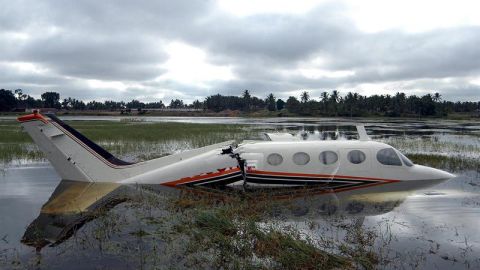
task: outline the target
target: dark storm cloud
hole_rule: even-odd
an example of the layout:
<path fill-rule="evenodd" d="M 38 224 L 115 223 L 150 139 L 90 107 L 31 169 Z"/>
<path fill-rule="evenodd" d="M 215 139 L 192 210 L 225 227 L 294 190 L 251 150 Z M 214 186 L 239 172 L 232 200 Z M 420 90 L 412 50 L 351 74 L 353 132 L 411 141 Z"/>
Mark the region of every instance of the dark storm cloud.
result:
<path fill-rule="evenodd" d="M 354 89 L 358 85 L 368 83 L 389 83 L 408 86 L 405 90 L 422 88 L 434 89 L 454 98 L 479 97 L 478 87 L 469 83 L 468 78 L 480 76 L 480 48 L 480 27 L 455 27 L 414 34 L 391 30 L 378 33 L 364 33 L 358 30 L 353 22 L 342 14 L 345 7 L 337 3 L 324 4 L 302 15 L 261 15 L 237 17 L 219 10 L 214 1 L 15 1 L 2 4 L 0 11 L 0 63 L 31 63 L 48 71 L 43 73 L 27 74 L 7 65 L 1 66 L 0 87 L 22 87 L 38 94 L 42 89 L 54 87 L 63 94 L 88 99 L 110 97 L 129 98 L 133 96 L 152 98 L 159 95 L 168 96 L 168 92 L 185 97 L 199 97 L 220 92 L 224 94 L 239 94 L 244 89 L 249 89 L 261 97 L 273 91 L 279 97 L 288 96 L 291 91 L 307 89 L 315 96 L 325 89 Z M 189 81 L 153 80 L 168 71 L 161 67 L 169 57 L 163 49 L 172 41 L 179 41 L 204 50 L 210 63 L 229 66 L 236 78 L 208 82 L 209 88 L 192 85 Z M 113 89 L 92 89 L 84 79 L 121 81 L 139 84 L 144 87 L 129 87 L 123 91 L 112 93 Z M 311 78 L 302 75 L 297 69 L 306 67 L 332 71 L 351 71 L 352 75 L 341 77 L 318 76 Z M 456 86 L 445 82 L 442 78 L 455 78 Z M 322 59 L 318 67 L 310 61 L 316 58 Z M 452 93 L 464 91 L 461 96 Z"/>
<path fill-rule="evenodd" d="M 341 16 L 334 16 L 339 6 L 329 5 L 312 11 L 302 16 L 284 15 L 259 15 L 243 18 L 220 16 L 220 18 L 214 17 L 203 26 L 207 31 L 200 36 L 194 36 L 194 41 L 204 45 L 212 52 L 219 53 L 227 59 L 231 58 L 234 61 L 241 60 L 257 62 L 256 61 L 280 65 L 288 65 L 307 58 L 313 54 L 333 49 L 337 44 L 345 42 L 355 34 L 350 28 L 342 26 L 347 21 Z M 226 22 L 221 24 L 216 23 L 219 21 Z"/>
<path fill-rule="evenodd" d="M 202 8 L 193 1 L 174 1 L 165 3 L 154 1 L 125 1 L 121 3 L 117 1 L 79 1 L 69 2 L 61 1 L 39 2 L 20 1 L 11 3 L 0 13 L 2 22 L 10 22 L 3 25 L 3 33 L 25 32 L 29 35 L 29 39 L 16 42 L 10 41 L 5 44 L 0 60 L 31 62 L 47 67 L 60 74 L 67 76 L 94 79 L 119 80 L 147 80 L 162 74 L 165 71 L 156 67 L 167 59 L 162 48 L 165 44 L 161 29 L 173 30 L 174 25 L 188 25 L 195 13 L 202 12 Z"/>
<path fill-rule="evenodd" d="M 480 56 L 480 50 L 477 45 L 480 41 L 480 27 L 467 27 L 446 29 L 423 33 L 411 34 L 398 31 L 388 31 L 376 34 L 364 34 L 355 29 L 354 25 L 346 19 L 326 16 L 324 9 L 317 9 L 302 17 L 296 16 L 275 17 L 272 24 L 259 23 L 263 18 L 251 18 L 259 27 L 249 31 L 251 22 L 236 21 L 229 24 L 232 28 L 225 30 L 223 35 L 211 35 L 207 48 L 215 55 L 226 56 L 230 63 L 237 64 L 235 70 L 240 78 L 250 78 L 257 87 L 261 76 L 268 84 L 284 84 L 290 88 L 292 83 L 299 88 L 325 88 L 340 87 L 345 84 L 384 82 L 428 78 L 439 78 L 478 75 L 480 71 L 480 65 L 477 60 Z M 302 67 L 302 62 L 314 56 L 320 57 L 326 61 L 321 69 L 334 70 L 347 70 L 356 72 L 354 76 L 347 76 L 343 79 L 323 78 L 318 79 L 296 78 L 271 73 L 274 68 L 294 69 Z M 225 39 L 226 43 L 221 41 L 228 33 L 236 33 L 230 37 Z M 216 28 L 216 33 L 222 32 Z"/>
<path fill-rule="evenodd" d="M 144 80 L 152 78 L 159 75 L 163 71 L 154 67 L 160 62 L 164 61 L 166 57 L 161 49 L 147 45 L 153 43 L 142 37 L 132 40 L 129 36 L 115 37 L 100 36 L 87 38 L 82 35 L 75 36 L 58 34 L 52 37 L 39 39 L 31 42 L 25 45 L 18 54 L 17 59 L 27 62 L 32 61 L 55 70 L 58 73 L 76 77 L 115 80 L 119 79 L 126 80 Z"/>
<path fill-rule="evenodd" d="M 480 50 L 475 44 L 480 43 L 480 27 L 466 27 L 440 30 L 427 33 L 415 34 L 407 34 L 399 32 L 389 32 L 373 35 L 368 35 L 359 41 L 340 45 L 337 55 L 344 55 L 339 59 L 331 59 L 330 68 L 351 69 L 356 70 L 357 75 L 354 81 L 367 82 L 427 78 L 437 78 L 463 76 L 478 74 L 480 70 L 480 66 L 477 60 L 480 55 Z"/>

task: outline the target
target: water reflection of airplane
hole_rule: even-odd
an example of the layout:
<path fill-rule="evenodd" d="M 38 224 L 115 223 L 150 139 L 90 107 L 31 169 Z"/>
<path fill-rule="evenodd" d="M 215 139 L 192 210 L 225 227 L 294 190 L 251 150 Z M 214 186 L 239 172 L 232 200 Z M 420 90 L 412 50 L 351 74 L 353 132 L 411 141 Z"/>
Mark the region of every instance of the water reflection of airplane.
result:
<path fill-rule="evenodd" d="M 331 189 L 314 186 L 283 189 L 264 189 L 240 190 L 236 188 L 221 189 L 204 187 L 198 188 L 184 187 L 180 189 L 173 189 L 159 185 L 149 185 L 139 186 L 110 183 L 92 183 L 62 180 L 58 185 L 48 201 L 43 206 L 38 217 L 29 225 L 22 239 L 23 243 L 40 249 L 46 246 L 54 246 L 61 243 L 69 238 L 85 224 L 101 215 L 117 205 L 133 198 L 141 192 L 147 191 L 155 196 L 171 196 L 180 197 L 184 196 L 207 197 L 216 200 L 228 199 L 232 196 L 240 196 L 248 203 L 256 204 L 262 199 L 268 202 L 276 202 L 275 215 L 281 215 L 283 219 L 294 219 L 305 215 L 310 219 L 320 218 L 324 216 L 339 215 L 361 217 L 383 214 L 389 212 L 402 203 L 404 199 L 416 189 L 423 188 L 436 184 L 436 182 L 414 181 L 394 183 L 387 188 L 383 186 L 379 186 L 336 193 Z"/>

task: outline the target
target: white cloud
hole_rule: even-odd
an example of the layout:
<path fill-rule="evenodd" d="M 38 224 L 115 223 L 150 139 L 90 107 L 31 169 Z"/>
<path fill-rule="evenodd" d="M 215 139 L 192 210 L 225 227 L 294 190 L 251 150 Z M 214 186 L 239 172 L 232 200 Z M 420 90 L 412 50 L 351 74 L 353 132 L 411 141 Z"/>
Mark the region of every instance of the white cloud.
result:
<path fill-rule="evenodd" d="M 271 92 L 280 98 L 306 90 L 311 91 L 312 95 L 325 90 L 336 89 L 342 92 L 357 90 L 362 94 L 393 94 L 397 91 L 420 94 L 435 90 L 441 92 L 447 100 L 477 98 L 480 84 L 480 50 L 477 44 L 480 43 L 480 2 L 463 0 L 451 1 L 415 0 L 339 0 L 300 1 L 282 0 L 218 0 L 208 1 L 196 0 L 121 2 L 110 0 L 101 1 L 89 0 L 67 3 L 46 0 L 29 2 L 15 1 L 9 4 L 7 10 L 0 10 L 0 87 L 10 89 L 23 88 L 26 93 L 37 96 L 44 90 L 59 91 L 63 98 L 68 96 L 85 99 L 141 99 L 145 101 L 176 98 L 182 98 L 188 101 L 217 93 L 237 95 L 245 88 L 262 97 Z"/>
<path fill-rule="evenodd" d="M 384 83 L 361 83 L 356 85 L 352 87 L 351 91 L 356 91 L 361 94 L 369 96 L 372 95 L 382 95 L 386 94 L 395 95 L 395 93 L 400 91 L 405 92 L 409 95 L 415 94 L 420 95 L 425 94 L 425 89 L 419 89 L 411 86 L 411 84 L 404 82 L 388 82 Z M 344 94 L 349 91 L 342 90 L 341 93 Z"/>
<path fill-rule="evenodd" d="M 475 78 L 474 78 L 470 80 L 470 83 L 476 85 L 480 86 L 480 76 Z"/>
<path fill-rule="evenodd" d="M 158 81 L 165 81 L 172 80 L 180 83 L 201 86 L 205 88 L 209 87 L 209 82 L 214 81 L 221 81 L 230 80 L 235 78 L 229 66 L 219 66 L 211 64 L 207 61 L 207 55 L 203 50 L 181 42 L 172 42 L 166 46 L 166 51 L 169 56 L 168 60 L 164 63 L 161 67 L 167 70 L 165 74 L 157 78 Z"/>
<path fill-rule="evenodd" d="M 2 61 L 1 63 L 0 61 L 0 66 L 13 70 L 19 73 L 20 74 L 45 74 L 49 73 L 49 69 L 41 66 L 37 64 L 28 62 L 12 61 L 10 62 L 6 61 Z"/>
<path fill-rule="evenodd" d="M 242 17 L 263 14 L 303 14 L 321 5 L 328 3 L 341 3 L 344 7 L 344 15 L 354 21 L 357 27 L 363 31 L 372 33 L 392 29 L 396 29 L 409 32 L 421 32 L 441 28 L 445 28 L 457 26 L 476 25 L 480 25 L 480 16 L 478 16 L 478 10 L 480 10 L 480 2 L 468 0 L 445 1 L 427 0 L 404 0 L 400 1 L 384 0 L 345 0 L 341 1 L 321 0 L 301 0 L 297 1 L 285 0 L 248 0 L 244 1 L 228 0 L 218 0 L 218 5 L 220 9 L 236 16 Z"/>
<path fill-rule="evenodd" d="M 468 0 L 443 1 L 433 0 L 404 0 L 400 1 L 382 0 L 365 0 L 359 1 L 349 0 L 347 6 L 349 7 L 347 13 L 349 17 L 353 19 L 358 28 L 367 32 L 377 32 L 392 29 L 397 29 L 409 32 L 422 32 L 442 28 L 471 25 L 480 25 L 480 16 L 478 16 L 478 10 L 480 10 L 480 2 Z"/>
<path fill-rule="evenodd" d="M 128 86 L 124 83 L 120 81 L 110 81 L 96 80 L 92 79 L 90 80 L 86 80 L 88 86 L 95 89 L 108 89 L 113 90 L 124 91 L 126 90 Z"/>

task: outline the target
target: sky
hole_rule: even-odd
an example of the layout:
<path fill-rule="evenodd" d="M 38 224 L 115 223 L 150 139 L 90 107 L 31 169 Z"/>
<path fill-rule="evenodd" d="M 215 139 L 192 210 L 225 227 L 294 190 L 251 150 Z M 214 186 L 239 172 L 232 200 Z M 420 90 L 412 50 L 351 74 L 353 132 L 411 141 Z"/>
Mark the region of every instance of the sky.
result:
<path fill-rule="evenodd" d="M 58 91 L 62 98 L 69 97 L 85 100 L 129 100 L 136 99 L 146 102 L 162 100 L 167 103 L 176 97 L 189 103 L 196 99 L 202 100 L 211 94 L 239 95 L 247 88 L 254 96 L 265 97 L 271 92 L 278 98 L 297 96 L 303 91 L 309 91 L 311 98 L 318 99 L 321 92 L 336 89 L 345 94 L 350 91 L 364 95 L 381 94 L 394 94 L 398 91 L 419 95 L 438 92 L 447 100 L 480 101 L 480 2 L 460 0 L 451 1 L 415 0 L 335 0 L 294 0 L 224 0 L 126 1 L 118 0 L 48 1 L 0 0 L 0 88 L 21 90 L 35 97 L 46 91 Z"/>

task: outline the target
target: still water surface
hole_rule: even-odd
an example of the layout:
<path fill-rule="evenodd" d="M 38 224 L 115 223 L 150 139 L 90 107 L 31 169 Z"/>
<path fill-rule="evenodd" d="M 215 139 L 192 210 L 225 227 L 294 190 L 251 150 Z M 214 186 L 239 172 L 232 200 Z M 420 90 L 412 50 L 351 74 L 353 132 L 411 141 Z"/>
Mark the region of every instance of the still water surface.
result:
<path fill-rule="evenodd" d="M 382 263 L 382 268 L 463 269 L 480 269 L 480 168 L 456 166 L 448 166 L 444 169 L 458 175 L 456 179 L 425 189 L 415 190 L 394 204 L 387 207 L 376 208 L 344 209 L 345 214 L 354 218 L 359 227 L 374 231 L 379 237 L 375 240 L 378 249 L 387 260 Z M 0 173 L 0 266 L 8 268 L 22 267 L 27 264 L 39 265 L 45 269 L 64 268 L 79 269 L 97 266 L 125 268 L 135 267 L 136 264 L 125 263 L 124 259 L 113 256 L 96 256 L 86 249 L 80 252 L 78 256 L 64 256 L 60 259 L 55 259 L 62 248 L 45 247 L 39 252 L 33 247 L 22 244 L 21 240 L 30 224 L 38 217 L 42 207 L 49 199 L 61 180 L 48 162 L 22 162 L 21 165 L 6 165 Z M 480 124 L 476 122 L 399 120 L 400 121 L 378 120 L 359 120 L 367 125 L 367 131 L 373 137 L 391 144 L 408 154 L 426 154 L 444 156 L 456 156 L 461 159 L 470 160 L 479 158 L 480 136 Z M 306 139 L 347 139 L 353 136 L 354 129 L 342 127 L 352 120 L 295 118 L 274 119 L 215 118 L 151 117 L 145 117 L 143 121 L 169 121 L 203 123 L 252 124 L 257 127 L 261 125 L 268 131 L 282 131 L 291 132 Z M 309 229 L 305 222 L 297 222 L 295 218 L 287 222 L 295 223 L 313 237 L 329 237 L 334 240 L 342 237 L 346 232 L 336 227 L 332 227 L 332 219 L 329 215 L 311 216 L 307 212 L 294 214 L 315 220 L 318 225 L 316 229 Z M 61 117 L 66 120 L 101 120 L 120 121 L 118 117 L 80 117 Z M 63 243 L 59 243 L 59 247 L 71 245 L 68 239 Z M 79 228 L 79 232 L 89 230 L 88 222 L 84 227 Z M 122 209 L 120 204 L 112 210 L 121 213 Z M 343 194 L 334 198 L 341 204 Z M 91 259 L 87 264 L 85 258 Z M 81 260 L 82 266 L 78 265 Z"/>

